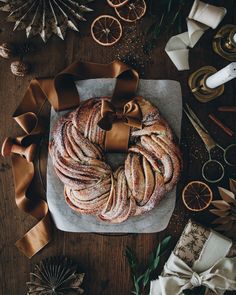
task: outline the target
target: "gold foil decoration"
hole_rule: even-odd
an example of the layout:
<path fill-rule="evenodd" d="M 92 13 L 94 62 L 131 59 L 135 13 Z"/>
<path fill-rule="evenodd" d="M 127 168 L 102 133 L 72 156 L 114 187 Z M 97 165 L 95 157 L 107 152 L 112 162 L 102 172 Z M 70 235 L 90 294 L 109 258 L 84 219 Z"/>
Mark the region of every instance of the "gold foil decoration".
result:
<path fill-rule="evenodd" d="M 25 29 L 26 31 L 27 38 L 32 37 L 39 34 L 45 43 L 54 34 L 64 40 L 66 34 L 67 28 L 71 29 L 75 31 L 79 31 L 78 22 L 85 21 L 84 14 L 93 10 L 84 5 L 95 0 L 49 0 L 45 1 L 31 0 L 0 0 L 0 11 L 10 12 L 7 18 L 8 21 L 15 22 L 13 30 L 21 30 Z"/>
<path fill-rule="evenodd" d="M 65 294 L 83 294 L 84 290 L 80 287 L 83 282 L 85 274 L 78 272 L 78 265 L 74 263 L 71 259 L 63 256 L 57 256 L 55 257 L 50 257 L 43 260 L 36 264 L 32 273 L 30 273 L 30 280 L 27 284 L 28 288 L 28 295 L 43 295 L 52 294 L 56 295 Z"/>

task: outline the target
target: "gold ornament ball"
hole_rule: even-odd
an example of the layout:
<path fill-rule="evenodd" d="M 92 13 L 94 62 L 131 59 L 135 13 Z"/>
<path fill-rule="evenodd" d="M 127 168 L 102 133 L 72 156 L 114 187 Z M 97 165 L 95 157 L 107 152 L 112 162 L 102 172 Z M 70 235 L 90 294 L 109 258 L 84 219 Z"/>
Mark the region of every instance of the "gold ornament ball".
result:
<path fill-rule="evenodd" d="M 8 59 L 14 56 L 15 54 L 15 49 L 14 45 L 13 45 L 10 43 L 4 43 L 0 45 L 0 56 L 6 59 Z"/>
<path fill-rule="evenodd" d="M 21 61 L 14 61 L 15 62 L 12 62 L 10 67 L 11 69 L 11 71 L 14 75 L 18 76 L 23 77 L 29 73 L 30 68 L 29 64 L 26 63 Z"/>

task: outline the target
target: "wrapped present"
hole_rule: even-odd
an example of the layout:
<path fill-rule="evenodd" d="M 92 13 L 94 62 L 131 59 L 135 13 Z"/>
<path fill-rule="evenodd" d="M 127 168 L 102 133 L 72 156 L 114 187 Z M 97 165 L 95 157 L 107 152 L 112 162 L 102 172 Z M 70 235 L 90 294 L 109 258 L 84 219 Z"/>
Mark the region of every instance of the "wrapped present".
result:
<path fill-rule="evenodd" d="M 157 280 L 151 282 L 150 295 L 182 295 L 184 290 L 187 290 L 202 286 L 206 287 L 205 295 L 212 295 L 214 294 L 223 295 L 227 289 L 231 291 L 236 290 L 236 244 L 229 239 L 190 220 L 186 226 L 176 246 L 165 265 L 162 273 Z"/>

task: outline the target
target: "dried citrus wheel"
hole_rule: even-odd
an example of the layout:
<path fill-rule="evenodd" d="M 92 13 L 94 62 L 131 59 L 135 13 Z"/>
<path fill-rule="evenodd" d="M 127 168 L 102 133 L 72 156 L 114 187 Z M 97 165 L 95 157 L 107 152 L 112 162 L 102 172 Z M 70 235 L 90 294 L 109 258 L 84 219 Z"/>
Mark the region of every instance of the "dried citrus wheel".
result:
<path fill-rule="evenodd" d="M 146 4 L 144 0 L 129 0 L 126 4 L 120 7 L 115 7 L 115 10 L 118 16 L 123 20 L 129 22 L 134 22 L 141 18 L 145 13 L 146 11 Z"/>
<path fill-rule="evenodd" d="M 201 211 L 207 208 L 210 204 L 212 200 L 213 195 L 211 190 L 209 186 L 203 182 L 197 181 L 193 181 L 186 185 L 182 193 L 182 198 L 185 205 L 189 210 L 194 211 Z"/>
<path fill-rule="evenodd" d="M 107 0 L 108 4 L 112 7 L 120 7 L 127 3 L 129 0 Z"/>
<path fill-rule="evenodd" d="M 106 46 L 110 46 L 114 44 L 121 38 L 122 34 L 122 28 L 120 23 L 117 19 L 112 16 L 108 15 L 103 15 L 101 16 L 100 16 L 94 20 L 91 26 L 91 33 L 94 40 L 101 45 Z"/>

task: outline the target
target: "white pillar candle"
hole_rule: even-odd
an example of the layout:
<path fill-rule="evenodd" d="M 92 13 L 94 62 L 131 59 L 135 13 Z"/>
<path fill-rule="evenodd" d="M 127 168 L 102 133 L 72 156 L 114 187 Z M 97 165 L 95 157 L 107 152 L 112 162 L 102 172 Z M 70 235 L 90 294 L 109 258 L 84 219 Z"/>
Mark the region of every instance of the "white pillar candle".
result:
<path fill-rule="evenodd" d="M 207 78 L 206 82 L 206 86 L 212 89 L 216 88 L 221 85 L 235 78 L 236 78 L 236 62 L 233 62 L 227 66 L 214 74 Z"/>
<path fill-rule="evenodd" d="M 235 44 L 236 42 L 236 32 L 233 37 L 233 40 Z"/>

